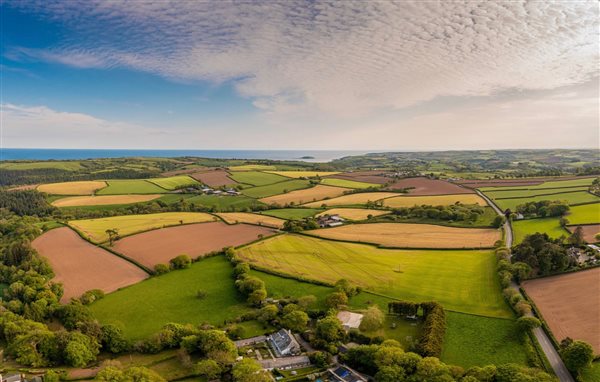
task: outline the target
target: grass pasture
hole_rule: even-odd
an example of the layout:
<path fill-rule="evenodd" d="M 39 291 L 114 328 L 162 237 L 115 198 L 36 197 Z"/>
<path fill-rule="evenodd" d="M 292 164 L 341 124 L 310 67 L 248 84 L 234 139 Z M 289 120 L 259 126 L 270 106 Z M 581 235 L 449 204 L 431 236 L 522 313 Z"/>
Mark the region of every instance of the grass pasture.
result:
<path fill-rule="evenodd" d="M 274 174 L 264 172 L 256 171 L 241 171 L 237 172 L 233 172 L 229 177 L 237 182 L 253 186 L 263 186 L 285 181 L 290 179 L 289 178 Z"/>
<path fill-rule="evenodd" d="M 175 176 L 164 178 L 156 178 L 148 179 L 148 181 L 164 189 L 169 190 L 174 190 L 182 187 L 189 186 L 197 185 L 200 183 L 192 178 L 188 176 L 184 175 L 178 175 L 180 176 Z"/>
<path fill-rule="evenodd" d="M 284 208 L 280 209 L 276 209 L 268 210 L 261 212 L 261 214 L 275 217 L 287 220 L 300 220 L 311 217 L 315 216 L 319 212 L 323 211 L 322 209 L 306 208 Z"/>
<path fill-rule="evenodd" d="M 102 181 L 74 181 L 72 182 L 65 182 L 45 184 L 38 186 L 37 190 L 48 194 L 59 195 L 92 195 L 95 191 L 106 187 L 106 182 Z"/>
<path fill-rule="evenodd" d="M 163 213 L 136 215 L 130 215 L 93 219 L 76 220 L 68 222 L 70 226 L 76 229 L 91 240 L 98 243 L 104 242 L 108 240 L 108 236 L 105 231 L 109 229 L 118 229 L 120 236 L 125 236 L 140 232 L 174 225 L 194 223 L 207 222 L 217 219 L 215 216 L 205 213 L 183 212 L 168 212 Z"/>
<path fill-rule="evenodd" d="M 384 201 L 384 206 L 393 208 L 408 207 L 412 207 L 416 205 L 430 205 L 435 206 L 456 204 L 458 202 L 462 204 L 477 204 L 485 207 L 487 204 L 483 198 L 475 194 L 456 194 L 452 195 L 442 195 L 420 196 L 398 196 L 390 198 L 386 198 Z"/>
<path fill-rule="evenodd" d="M 48 169 L 55 169 L 69 171 L 76 171 L 82 169 L 80 162 L 76 161 L 47 161 L 43 162 L 16 162 L 0 163 L 0 169 L 7 170 L 25 170 Z"/>
<path fill-rule="evenodd" d="M 286 193 L 292 191 L 306 188 L 310 187 L 309 181 L 305 180 L 297 179 L 281 182 L 268 185 L 255 187 L 243 189 L 241 192 L 245 195 L 254 198 L 263 198 L 275 195 Z"/>
<path fill-rule="evenodd" d="M 368 218 L 368 216 L 379 216 L 384 215 L 390 213 L 389 211 L 383 210 L 370 209 L 352 208 L 335 208 L 324 211 L 316 216 L 326 215 L 324 214 L 333 215 L 338 215 L 345 219 L 357 221 L 364 220 Z"/>
<path fill-rule="evenodd" d="M 386 223 L 371 223 L 369 224 L 353 224 L 330 228 L 308 231 L 304 233 L 328 239 L 369 243 L 392 248 L 491 248 L 497 240 L 501 239 L 500 230 L 488 228 L 463 228 L 424 224 Z"/>
<path fill-rule="evenodd" d="M 111 205 L 117 205 L 138 203 L 147 202 L 161 197 L 161 194 L 148 194 L 144 195 L 115 195 L 93 196 L 78 196 L 62 198 L 55 200 L 51 204 L 56 207 L 73 207 L 88 206 Z"/>
<path fill-rule="evenodd" d="M 544 200 L 549 200 L 553 201 L 556 200 L 563 201 L 570 205 L 600 202 L 600 198 L 586 191 L 577 191 L 573 192 L 568 192 L 550 195 L 525 198 L 495 199 L 493 199 L 494 203 L 500 208 L 504 210 L 509 208 L 514 211 L 518 205 L 524 204 L 530 202 L 536 202 Z"/>
<path fill-rule="evenodd" d="M 333 178 L 326 178 L 321 181 L 321 184 L 333 186 L 340 187 L 355 189 L 362 189 L 372 187 L 379 187 L 382 185 L 373 183 L 361 182 L 352 180 Z"/>
<path fill-rule="evenodd" d="M 525 236 L 533 234 L 537 232 L 548 234 L 549 237 L 554 238 L 558 238 L 562 236 L 569 236 L 570 233 L 560 226 L 558 217 L 553 218 L 531 219 L 513 221 L 512 226 L 514 234 L 514 244 L 518 244 L 522 242 Z"/>
<path fill-rule="evenodd" d="M 589 204 L 577 206 L 572 206 L 567 216 L 566 216 L 570 224 L 578 225 L 581 224 L 589 224 L 600 223 L 600 203 L 593 204 Z"/>
<path fill-rule="evenodd" d="M 260 199 L 260 201 L 266 204 L 274 204 L 283 206 L 289 204 L 299 204 L 326 199 L 327 198 L 333 198 L 343 194 L 344 192 L 350 190 L 345 188 L 321 185 L 316 185 L 315 187 L 294 191 L 284 194 L 276 195 Z M 320 203 L 319 201 L 314 203 Z"/>
<path fill-rule="evenodd" d="M 486 196 L 487 196 L 493 199 L 520 198 L 528 198 L 541 196 L 545 196 L 551 199 L 555 195 L 566 193 L 581 191 L 588 191 L 587 185 L 582 187 L 565 188 L 547 189 L 541 189 L 527 190 L 523 189 L 513 190 L 503 191 L 505 190 L 493 191 L 489 191 L 485 192 Z"/>
<path fill-rule="evenodd" d="M 141 179 L 133 179 L 131 180 L 107 180 L 108 186 L 100 190 L 95 194 L 100 195 L 113 195 L 136 194 L 158 194 L 167 192 L 167 190 L 151 182 Z"/>
<path fill-rule="evenodd" d="M 348 206 L 363 205 L 370 201 L 374 202 L 383 199 L 398 196 L 398 193 L 386 192 L 369 192 L 365 193 L 358 193 L 345 195 L 321 201 L 317 201 L 305 204 L 304 206 L 309 207 L 320 207 L 324 204 L 329 207 L 332 206 Z"/>
<path fill-rule="evenodd" d="M 247 165 L 242 165 L 230 166 L 228 169 L 231 171 L 237 172 L 246 171 L 274 171 L 278 168 L 274 165 L 252 164 L 245 164 Z"/>
<path fill-rule="evenodd" d="M 241 212 L 234 212 L 230 213 L 218 213 L 217 215 L 225 221 L 226 223 L 230 224 L 245 223 L 265 226 L 267 227 L 282 228 L 285 220 L 270 216 L 258 214 Z"/>
<path fill-rule="evenodd" d="M 503 190 L 507 191 L 514 190 L 549 190 L 562 188 L 566 191 L 571 187 L 575 187 L 590 186 L 595 178 L 593 177 L 584 178 L 565 180 L 552 180 L 544 182 L 540 184 L 532 185 L 522 185 L 506 187 L 481 187 L 480 190 L 485 193 L 491 191 Z"/>
<path fill-rule="evenodd" d="M 298 277 L 332 283 L 341 278 L 346 278 L 369 290 L 394 298 L 418 301 L 436 300 L 443 304 L 446 309 L 488 316 L 513 317 L 502 297 L 495 270 L 496 260 L 493 252 L 482 250 L 402 250 L 381 249 L 368 245 L 338 242 L 290 234 L 267 239 L 239 249 L 238 254 L 240 258 L 262 268 Z"/>
<path fill-rule="evenodd" d="M 266 171 L 266 172 L 290 178 L 306 178 L 321 177 L 338 174 L 340 172 L 322 171 Z"/>
<path fill-rule="evenodd" d="M 229 196 L 207 195 L 199 195 L 184 199 L 186 203 L 200 205 L 214 209 L 217 211 L 232 211 L 245 209 L 260 204 L 257 200 L 246 196 Z"/>

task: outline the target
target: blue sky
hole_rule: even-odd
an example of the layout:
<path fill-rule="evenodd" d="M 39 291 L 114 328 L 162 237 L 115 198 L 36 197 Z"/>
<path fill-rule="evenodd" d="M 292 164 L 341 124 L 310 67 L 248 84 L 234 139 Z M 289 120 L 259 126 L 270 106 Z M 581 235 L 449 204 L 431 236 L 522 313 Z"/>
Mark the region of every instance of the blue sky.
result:
<path fill-rule="evenodd" d="M 470 3 L 288 1 L 284 2 L 152 2 L 50 1 L 38 2 L 2 1 L 1 61 L 2 89 L 2 147 L 221 149 L 353 149 L 404 150 L 496 148 L 599 147 L 598 71 L 598 7 L 594 2 L 532 3 Z"/>

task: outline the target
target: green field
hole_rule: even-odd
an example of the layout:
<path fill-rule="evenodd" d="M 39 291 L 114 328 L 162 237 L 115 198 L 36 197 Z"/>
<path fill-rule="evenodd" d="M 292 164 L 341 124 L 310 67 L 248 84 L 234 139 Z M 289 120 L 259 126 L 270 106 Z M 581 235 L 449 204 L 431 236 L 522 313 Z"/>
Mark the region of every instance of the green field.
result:
<path fill-rule="evenodd" d="M 269 173 L 256 171 L 245 171 L 241 172 L 233 172 L 229 177 L 240 183 L 255 186 L 262 186 L 285 181 L 289 180 L 289 178 Z"/>
<path fill-rule="evenodd" d="M 124 236 L 153 229 L 157 229 L 167 226 L 179 225 L 182 221 L 184 224 L 206 222 L 217 220 L 215 216 L 205 213 L 183 212 L 167 212 L 163 213 L 136 215 L 130 215 L 93 219 L 76 220 L 68 222 L 70 226 L 76 229 L 94 242 L 102 243 L 108 240 L 108 236 L 105 231 L 109 229 L 118 229 L 119 235 Z"/>
<path fill-rule="evenodd" d="M 230 166 L 228 170 L 240 172 L 245 171 L 259 171 L 276 170 L 277 166 L 273 165 L 253 164 L 245 164 L 247 165 L 244 165 Z"/>
<path fill-rule="evenodd" d="M 584 369 L 581 373 L 581 378 L 582 382 L 600 382 L 600 361 L 596 361 L 598 362 L 593 362 L 591 367 Z"/>
<path fill-rule="evenodd" d="M 284 193 L 291 191 L 310 187 L 310 181 L 304 180 L 296 179 L 263 186 L 247 188 L 242 190 L 242 193 L 247 196 L 254 198 L 261 198 Z"/>
<path fill-rule="evenodd" d="M 155 184 L 145 180 L 137 179 L 139 180 L 107 180 L 108 186 L 96 192 L 97 195 L 109 195 L 132 194 L 158 194 L 167 192 L 167 190 L 158 186 Z"/>
<path fill-rule="evenodd" d="M 324 209 L 304 208 L 284 208 L 280 209 L 274 209 L 261 212 L 262 214 L 280 218 L 288 220 L 301 220 L 305 218 L 311 217 L 325 210 Z"/>
<path fill-rule="evenodd" d="M 527 198 L 539 196 L 546 196 L 551 199 L 554 195 L 573 192 L 580 191 L 587 191 L 589 187 L 584 185 L 583 187 L 577 186 L 579 187 L 565 188 L 560 188 L 536 190 L 526 190 L 522 189 L 518 190 L 502 191 L 503 190 L 491 191 L 486 191 L 485 195 L 493 199 L 513 198 Z"/>
<path fill-rule="evenodd" d="M 326 178 L 321 181 L 321 184 L 340 187 L 356 189 L 360 189 L 372 187 L 380 187 L 380 184 L 369 183 L 349 180 L 332 178 Z"/>
<path fill-rule="evenodd" d="M 594 204 L 590 204 L 578 206 L 572 206 L 568 215 L 566 216 L 569 221 L 569 224 L 589 224 L 600 223 L 600 203 L 596 203 Z"/>
<path fill-rule="evenodd" d="M 174 177 L 162 178 L 156 178 L 148 179 L 148 181 L 164 189 L 169 190 L 174 190 L 182 187 L 196 185 L 201 184 L 194 179 L 188 176 L 172 176 Z"/>
<path fill-rule="evenodd" d="M 483 192 L 503 190 L 507 191 L 514 190 L 538 190 L 551 189 L 571 187 L 588 186 L 592 184 L 594 177 L 590 177 L 584 178 L 570 180 L 556 181 L 551 181 L 543 183 L 538 185 L 522 186 L 498 187 L 483 187 L 479 189 Z"/>
<path fill-rule="evenodd" d="M 76 171 L 82 169 L 80 162 L 76 161 L 49 161 L 45 162 L 20 162 L 4 163 L 0 164 L 0 169 L 9 170 L 22 170 L 45 169 L 54 169 L 70 171 Z"/>
<path fill-rule="evenodd" d="M 504 210 L 508 208 L 514 211 L 518 205 L 524 204 L 530 202 L 536 202 L 544 200 L 556 201 L 555 200 L 563 201 L 570 205 L 587 203 L 600 202 L 600 198 L 586 191 L 578 191 L 576 192 L 569 192 L 545 196 L 541 196 L 528 198 L 500 199 L 493 199 L 494 203 L 500 208 Z"/>
<path fill-rule="evenodd" d="M 206 195 L 198 195 L 185 199 L 185 202 L 189 204 L 201 205 L 209 208 L 213 208 L 216 212 L 238 211 L 244 210 L 253 206 L 261 205 L 262 203 L 252 198 L 244 196 L 228 196 Z"/>
<path fill-rule="evenodd" d="M 522 242 L 526 235 L 529 235 L 537 232 L 546 233 L 552 238 L 558 238 L 562 236 L 568 236 L 571 234 L 561 227 L 559 223 L 559 217 L 553 218 L 533 219 L 513 221 L 512 225 L 514 236 L 514 244 L 518 244 Z"/>
<path fill-rule="evenodd" d="M 444 363 L 460 366 L 466 368 L 473 366 L 482 366 L 492 364 L 514 363 L 523 365 L 527 365 L 527 359 L 523 344 L 519 340 L 518 331 L 515 320 L 484 317 L 453 312 L 446 312 L 447 326 L 441 358 Z"/>
<path fill-rule="evenodd" d="M 333 241 L 288 234 L 268 239 L 240 249 L 238 253 L 241 259 L 263 268 L 299 277 L 333 283 L 339 279 L 346 278 L 369 290 L 395 298 L 417 301 L 435 300 L 443 304 L 446 309 L 489 316 L 513 317 L 501 295 L 496 273 L 496 259 L 491 251 L 463 250 L 396 250 L 380 249 L 374 246 Z"/>

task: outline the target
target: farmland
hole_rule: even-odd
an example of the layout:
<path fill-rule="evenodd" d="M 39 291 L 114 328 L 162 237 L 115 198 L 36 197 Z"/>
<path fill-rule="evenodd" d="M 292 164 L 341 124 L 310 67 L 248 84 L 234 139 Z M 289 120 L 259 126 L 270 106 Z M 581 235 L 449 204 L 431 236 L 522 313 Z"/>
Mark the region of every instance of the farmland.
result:
<path fill-rule="evenodd" d="M 600 326 L 598 326 L 598 317 L 600 317 L 600 300 L 596 297 L 600 296 L 600 267 L 588 270 L 526 281 L 522 284 L 529 296 L 534 302 L 558 341 L 568 337 L 578 340 L 584 340 L 592 345 L 596 354 L 600 354 Z"/>
<path fill-rule="evenodd" d="M 68 197 L 55 200 L 51 204 L 56 207 L 92 206 L 103 205 L 114 205 L 138 203 L 150 201 L 163 196 L 159 194 L 147 194 L 145 195 L 116 195 L 94 196 L 82 196 Z"/>
<path fill-rule="evenodd" d="M 68 182 L 44 184 L 37 187 L 38 191 L 50 194 L 61 195 L 92 195 L 95 191 L 106 187 L 106 183 L 103 181 L 75 181 L 73 182 Z"/>
<path fill-rule="evenodd" d="M 202 183 L 212 187 L 218 187 L 228 185 L 233 185 L 237 183 L 229 177 L 229 173 L 223 170 L 212 170 L 208 171 L 195 172 L 189 175 L 193 178 Z"/>
<path fill-rule="evenodd" d="M 513 221 L 512 226 L 515 238 L 514 236 L 515 245 L 521 243 L 525 237 L 525 236 L 533 234 L 537 232 L 549 234 L 548 236 L 555 239 L 563 236 L 567 237 L 570 233 L 560 226 L 558 217 L 554 218 L 532 219 Z"/>
<path fill-rule="evenodd" d="M 218 213 L 217 215 L 229 224 L 246 223 L 266 226 L 268 227 L 281 228 L 286 221 L 272 216 L 258 214 L 237 212 L 233 212 L 231 213 Z"/>
<path fill-rule="evenodd" d="M 584 240 L 589 243 L 595 243 L 600 241 L 596 237 L 597 234 L 600 234 L 600 224 L 595 224 L 593 225 L 581 225 L 583 232 Z M 568 226 L 569 231 L 572 232 L 576 229 L 577 226 Z"/>
<path fill-rule="evenodd" d="M 589 224 L 600 223 L 600 203 L 596 203 L 594 204 L 590 204 L 578 206 L 572 206 L 567 216 L 570 224 L 578 225 L 581 224 Z"/>
<path fill-rule="evenodd" d="M 204 213 L 178 212 L 163 213 L 139 215 L 130 215 L 93 219 L 78 220 L 70 221 L 69 224 L 91 240 L 100 243 L 108 240 L 107 229 L 117 229 L 121 237 L 135 233 L 164 227 L 174 225 L 214 221 L 217 217 Z"/>
<path fill-rule="evenodd" d="M 280 209 L 274 209 L 261 212 L 261 214 L 289 220 L 299 220 L 310 217 L 314 216 L 318 213 L 322 211 L 322 209 L 306 208 L 284 208 Z"/>
<path fill-rule="evenodd" d="M 454 195 L 443 195 L 421 196 L 398 196 L 390 198 L 386 198 L 384 201 L 384 205 L 391 208 L 410 207 L 417 205 L 430 205 L 434 206 L 445 205 L 450 205 L 458 203 L 465 204 L 477 204 L 483 206 L 487 205 L 484 199 L 475 194 L 458 194 Z"/>
<path fill-rule="evenodd" d="M 354 224 L 331 228 L 309 231 L 305 233 L 328 239 L 369 243 L 387 247 L 406 248 L 487 248 L 493 247 L 494 243 L 501 238 L 500 231 L 495 229 L 475 228 L 462 228 L 441 226 L 426 224 L 380 223 L 372 224 Z"/>
<path fill-rule="evenodd" d="M 321 177 L 338 174 L 338 172 L 315 171 L 266 171 L 269 173 L 287 177 L 292 178 L 304 178 Z"/>
<path fill-rule="evenodd" d="M 358 193 L 345 195 L 326 200 L 309 203 L 305 204 L 306 207 L 320 207 L 324 204 L 327 206 L 342 206 L 346 205 L 350 206 L 359 205 L 363 205 L 370 201 L 373 202 L 386 198 L 398 196 L 398 193 L 386 192 L 368 192 L 366 193 Z"/>
<path fill-rule="evenodd" d="M 32 245 L 40 254 L 48 259 L 55 273 L 55 281 L 64 283 L 64 294 L 61 300 L 64 304 L 73 297 L 78 297 L 85 292 L 92 289 L 100 289 L 107 293 L 138 282 L 149 276 L 138 267 L 112 254 L 81 239 L 77 234 L 67 227 L 52 229 L 34 240 Z"/>
<path fill-rule="evenodd" d="M 562 188 L 558 188 L 538 190 L 509 190 L 505 191 L 501 190 L 491 191 L 486 191 L 486 195 L 491 198 L 494 199 L 521 198 L 528 198 L 540 196 L 547 196 L 549 200 L 555 195 L 579 191 L 587 191 L 588 187 L 584 186 L 585 187 Z"/>
<path fill-rule="evenodd" d="M 441 180 L 425 178 L 426 177 L 418 177 L 414 178 L 409 178 L 398 180 L 386 188 L 392 189 L 404 189 L 409 188 L 409 195 L 436 195 L 459 194 L 468 194 L 473 193 L 473 190 L 458 186 L 455 184 Z"/>
<path fill-rule="evenodd" d="M 393 179 L 381 175 L 385 172 L 373 170 L 375 171 L 357 171 L 341 173 L 329 177 L 331 178 L 351 180 L 352 181 L 371 183 L 380 184 L 384 184 L 389 182 Z"/>
<path fill-rule="evenodd" d="M 213 208 L 218 211 L 228 211 L 234 209 L 241 209 L 248 208 L 260 204 L 256 199 L 244 196 L 229 196 L 207 195 L 196 195 L 186 199 L 185 202 L 190 204 L 201 205 L 209 208 Z"/>
<path fill-rule="evenodd" d="M 290 179 L 279 175 L 256 171 L 241 171 L 239 172 L 235 172 L 230 175 L 231 178 L 237 182 L 253 186 L 262 186 L 285 181 Z"/>
<path fill-rule="evenodd" d="M 358 181 L 342 179 L 332 178 L 326 178 L 321 181 L 321 184 L 333 186 L 349 188 L 354 189 L 361 189 L 373 187 L 380 187 L 381 185 L 374 183 L 358 182 Z"/>
<path fill-rule="evenodd" d="M 220 222 L 208 222 L 200 224 L 190 224 L 154 230 L 126 237 L 115 242 L 112 249 L 150 268 L 159 263 L 167 263 L 176 256 L 184 254 L 194 258 L 230 246 L 237 246 L 257 240 L 261 236 L 268 236 L 274 234 L 274 230 L 253 225 L 241 224 L 230 225 Z"/>
<path fill-rule="evenodd" d="M 491 251 L 465 250 L 400 250 L 380 249 L 368 245 L 337 242 L 295 235 L 281 235 L 241 248 L 238 252 L 239 257 L 259 267 L 299 277 L 333 283 L 341 278 L 346 278 L 365 288 L 391 297 L 416 301 L 436 300 L 443 304 L 446 309 L 495 317 L 511 317 L 512 315 L 502 297 L 495 270 L 496 259 Z"/>
<path fill-rule="evenodd" d="M 81 169 L 82 167 L 79 161 L 49 161 L 45 162 L 24 162 L 2 163 L 0 165 L 0 169 L 9 170 L 24 170 L 47 169 L 55 169 L 69 171 L 76 171 Z"/>
<path fill-rule="evenodd" d="M 274 204 L 283 206 L 289 204 L 300 204 L 320 200 L 327 198 L 332 198 L 343 194 L 344 192 L 350 190 L 345 188 L 320 185 L 311 188 L 293 191 L 288 193 L 260 199 L 260 201 L 266 204 Z"/>
<path fill-rule="evenodd" d="M 383 210 L 368 209 L 354 208 L 334 208 L 325 211 L 316 216 L 326 215 L 324 214 L 333 215 L 338 215 L 345 219 L 358 221 L 367 219 L 369 215 L 370 216 L 380 216 L 389 213 L 389 211 Z"/>
<path fill-rule="evenodd" d="M 250 164 L 245 164 L 247 165 L 243 165 L 229 166 L 229 170 L 232 171 L 238 172 L 239 170 L 240 172 L 247 171 L 274 171 L 278 168 L 274 165 Z"/>
<path fill-rule="evenodd" d="M 518 185 L 510 187 L 503 187 L 499 190 L 509 191 L 507 190 L 549 190 L 553 189 L 562 188 L 566 191 L 568 191 L 568 188 L 577 187 L 587 186 L 591 185 L 595 178 L 591 177 L 587 177 L 585 178 L 580 178 L 564 180 L 551 180 L 541 183 L 533 185 L 521 186 L 523 185 Z M 484 192 L 494 191 L 497 189 L 494 187 L 481 187 L 480 190 Z"/>
<path fill-rule="evenodd" d="M 145 180 L 107 180 L 108 186 L 97 192 L 97 195 L 111 195 L 134 194 L 158 194 L 168 192 L 165 189 Z"/>
<path fill-rule="evenodd" d="M 255 198 L 263 198 L 284 193 L 288 193 L 287 192 L 310 187 L 309 181 L 297 179 L 298 180 L 292 180 L 281 182 L 276 183 L 268 185 L 249 188 L 243 189 L 242 192 L 244 195 Z"/>
<path fill-rule="evenodd" d="M 573 192 L 568 192 L 544 196 L 525 198 L 492 199 L 497 206 L 503 210 L 507 209 L 516 210 L 517 205 L 545 200 L 553 200 L 563 201 L 570 205 L 600 202 L 600 198 L 586 191 L 577 191 Z"/>
<path fill-rule="evenodd" d="M 148 179 L 148 181 L 164 189 L 169 190 L 174 190 L 182 187 L 195 185 L 200 184 L 196 180 L 188 176 L 184 175 L 175 176 L 164 178 L 156 178 Z"/>

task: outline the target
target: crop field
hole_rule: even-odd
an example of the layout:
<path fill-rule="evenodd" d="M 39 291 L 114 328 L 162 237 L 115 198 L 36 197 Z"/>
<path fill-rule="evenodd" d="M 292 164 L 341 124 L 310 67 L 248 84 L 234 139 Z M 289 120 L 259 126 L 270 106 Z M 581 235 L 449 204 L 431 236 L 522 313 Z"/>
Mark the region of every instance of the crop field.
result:
<path fill-rule="evenodd" d="M 74 181 L 72 182 L 67 182 L 44 184 L 37 187 L 38 191 L 50 194 L 59 195 L 92 195 L 95 191 L 106 187 L 106 183 L 103 181 Z"/>
<path fill-rule="evenodd" d="M 523 189 L 519 190 L 509 190 L 505 191 L 501 190 L 491 191 L 486 191 L 485 195 L 493 199 L 520 198 L 526 198 L 541 196 L 546 196 L 551 199 L 554 195 L 567 193 L 579 191 L 587 191 L 589 187 L 585 186 L 576 186 L 578 187 L 566 188 L 540 189 L 541 190 L 527 190 Z"/>
<path fill-rule="evenodd" d="M 333 186 L 349 188 L 354 189 L 362 189 L 372 187 L 380 187 L 380 184 L 363 182 L 356 181 L 352 180 L 332 178 L 326 178 L 321 181 L 321 184 Z"/>
<path fill-rule="evenodd" d="M 460 366 L 466 368 L 474 366 L 483 366 L 491 364 L 499 364 L 514 363 L 527 366 L 527 359 L 524 345 L 521 341 L 515 320 L 485 317 L 446 311 L 447 326 L 441 358 L 444 363 Z"/>
<path fill-rule="evenodd" d="M 600 198 L 586 191 L 577 191 L 575 192 L 569 192 L 545 196 L 541 196 L 528 198 L 495 199 L 493 201 L 500 208 L 504 210 L 509 208 L 514 211 L 518 205 L 524 204 L 530 202 L 536 202 L 544 200 L 549 200 L 554 201 L 556 200 L 565 202 L 570 205 L 579 204 L 600 202 Z"/>
<path fill-rule="evenodd" d="M 597 234 L 600 234 L 600 224 L 596 224 L 592 225 L 581 225 L 581 226 L 583 230 L 584 240 L 588 243 L 595 243 L 600 241 L 596 237 Z M 568 228 L 572 233 L 576 228 L 577 226 L 568 226 Z"/>
<path fill-rule="evenodd" d="M 293 191 L 285 194 L 271 196 L 269 197 L 260 199 L 260 201 L 266 204 L 285 205 L 294 203 L 295 204 L 299 204 L 322 200 L 326 198 L 333 198 L 340 195 L 349 190 L 345 188 L 321 185 L 317 185 L 311 188 Z M 320 201 L 315 203 L 321 203 Z"/>
<path fill-rule="evenodd" d="M 62 198 L 55 200 L 51 204 L 56 207 L 92 206 L 103 205 L 114 205 L 138 203 L 150 201 L 163 196 L 159 194 L 148 194 L 146 195 L 116 195 L 94 196 L 78 196 Z"/>
<path fill-rule="evenodd" d="M 100 289 L 107 293 L 138 282 L 149 276 L 137 266 L 83 240 L 73 231 L 66 226 L 48 231 L 33 241 L 32 246 L 49 261 L 55 274 L 55 281 L 63 283 L 64 287 L 64 294 L 60 302 L 67 303 L 73 297 L 78 297 L 85 292 L 92 289 Z"/>
<path fill-rule="evenodd" d="M 213 208 L 218 211 L 230 211 L 244 209 L 261 204 L 255 199 L 244 196 L 229 196 L 207 195 L 198 195 L 185 199 L 186 203 L 205 206 L 206 207 Z"/>
<path fill-rule="evenodd" d="M 562 236 L 567 237 L 570 233 L 560 226 L 558 217 L 554 218 L 531 219 L 525 220 L 517 220 L 512 222 L 512 226 L 514 234 L 515 245 L 521 243 L 525 237 L 525 236 L 533 234 L 537 232 L 542 233 L 546 233 L 550 237 L 556 239 Z"/>
<path fill-rule="evenodd" d="M 383 210 L 368 209 L 354 208 L 335 208 L 324 211 L 316 216 L 326 215 L 324 214 L 333 215 L 338 215 L 345 219 L 358 221 L 367 219 L 369 215 L 370 216 L 379 216 L 390 213 L 389 211 Z"/>
<path fill-rule="evenodd" d="M 600 268 L 587 270 L 560 275 L 525 281 L 523 287 L 529 296 L 534 302 L 556 338 L 558 342 L 567 337 L 577 340 L 583 340 L 589 343 L 594 349 L 595 354 L 600 354 L 600 327 L 597 322 L 600 315 L 600 281 Z"/>
<path fill-rule="evenodd" d="M 285 193 L 296 190 L 310 187 L 310 182 L 306 180 L 296 179 L 263 186 L 247 188 L 241 191 L 244 195 L 255 198 L 262 198 L 280 194 Z"/>
<path fill-rule="evenodd" d="M 229 173 L 223 170 L 214 170 L 210 171 L 194 172 L 190 176 L 198 181 L 211 187 L 217 187 L 229 185 L 234 185 L 238 183 L 229 177 Z"/>
<path fill-rule="evenodd" d="M 136 235 L 129 236 L 115 242 L 112 249 L 150 268 L 159 263 L 168 263 L 170 259 L 180 255 L 185 254 L 193 258 L 230 246 L 237 246 L 257 240 L 261 236 L 266 237 L 275 233 L 272 229 L 253 225 L 241 224 L 230 225 L 220 222 L 211 222 L 199 224 L 193 224 L 164 228 L 141 233 Z"/>
<path fill-rule="evenodd" d="M 239 183 L 247 184 L 253 186 L 262 186 L 285 181 L 290 179 L 279 175 L 272 174 L 264 172 L 254 171 L 241 171 L 239 172 L 235 172 L 230 175 L 232 179 Z"/>
<path fill-rule="evenodd" d="M 463 228 L 424 224 L 386 223 L 373 223 L 369 224 L 353 224 L 330 228 L 307 231 L 305 233 L 328 239 L 369 243 L 386 247 L 399 248 L 491 248 L 497 240 L 501 239 L 500 231 L 496 229 L 480 228 Z"/>
<path fill-rule="evenodd" d="M 409 188 L 409 195 L 437 195 L 460 194 L 472 194 L 474 191 L 443 180 L 431 179 L 423 177 L 417 177 L 415 178 L 408 178 L 399 180 L 395 182 L 387 188 L 392 189 L 402 189 Z"/>
<path fill-rule="evenodd" d="M 359 171 L 340 173 L 329 177 L 331 178 L 351 180 L 354 181 L 379 184 L 384 184 L 392 181 L 392 179 L 381 175 L 385 172 L 381 171 L 372 170 L 374 171 Z"/>
<path fill-rule="evenodd" d="M 487 204 L 485 200 L 478 195 L 474 194 L 458 194 L 454 195 L 442 195 L 420 196 L 398 196 L 390 198 L 386 198 L 384 201 L 384 206 L 393 208 L 408 207 L 412 207 L 416 205 L 430 205 L 435 206 L 456 204 L 458 202 L 465 205 L 472 204 L 477 204 L 481 206 L 486 206 Z"/>
<path fill-rule="evenodd" d="M 577 206 L 572 206 L 567 216 L 570 224 L 578 225 L 583 224 L 589 224 L 600 223 L 600 203 L 596 203 L 594 204 L 589 204 Z"/>
<path fill-rule="evenodd" d="M 140 179 L 136 180 L 107 180 L 108 186 L 100 190 L 95 194 L 99 195 L 111 195 L 134 194 L 158 194 L 167 192 L 167 190 L 145 180 Z"/>
<path fill-rule="evenodd" d="M 245 165 L 230 166 L 228 170 L 235 171 L 274 171 L 278 168 L 274 165 L 251 164 L 250 164 Z"/>
<path fill-rule="evenodd" d="M 304 178 L 321 177 L 333 175 L 337 174 L 340 172 L 317 171 L 265 171 L 269 173 L 287 177 L 292 178 Z"/>
<path fill-rule="evenodd" d="M 261 214 L 275 217 L 288 220 L 301 220 L 310 217 L 314 216 L 318 213 L 324 210 L 321 209 L 304 208 L 284 208 L 280 209 L 275 209 L 263 211 L 262 210 Z"/>
<path fill-rule="evenodd" d="M 381 249 L 369 245 L 338 242 L 303 236 L 286 234 L 271 238 L 242 248 L 237 251 L 239 257 L 257 266 L 297 277 L 333 283 L 342 278 L 348 279 L 367 289 L 390 297 L 415 301 L 438 300 L 446 309 L 494 317 L 512 317 L 512 314 L 503 299 L 495 270 L 497 260 L 491 251 L 481 250 L 403 250 Z"/>
<path fill-rule="evenodd" d="M 186 186 L 190 186 L 200 184 L 196 180 L 186 175 L 181 175 L 165 178 L 156 178 L 148 179 L 148 181 L 155 184 L 164 189 L 169 190 L 174 190 L 178 188 Z"/>
<path fill-rule="evenodd" d="M 533 185 L 529 185 L 525 187 L 521 186 L 503 187 L 502 186 L 501 190 L 517 190 L 521 189 L 534 190 L 545 190 L 559 188 L 565 188 L 565 191 L 568 191 L 568 188 L 576 187 L 589 186 L 591 185 L 595 178 L 593 177 L 588 177 L 586 178 L 579 178 L 564 180 L 552 180 L 546 181 L 542 183 Z M 492 191 L 496 191 L 496 187 L 482 187 L 479 189 L 483 192 Z"/>
<path fill-rule="evenodd" d="M 54 169 L 70 171 L 76 171 L 82 168 L 80 162 L 76 161 L 49 161 L 45 162 L 14 162 L 4 163 L 0 164 L 0 169 L 9 170 L 23 170 L 46 169 Z"/>
<path fill-rule="evenodd" d="M 107 229 L 118 229 L 119 235 L 124 236 L 139 232 L 175 225 L 215 221 L 217 217 L 205 213 L 183 212 L 168 212 L 163 213 L 136 215 L 130 215 L 93 219 L 75 220 L 68 223 L 73 227 L 94 242 L 101 243 L 108 240 Z"/>
<path fill-rule="evenodd" d="M 236 212 L 231 213 L 218 213 L 217 215 L 229 224 L 246 223 L 265 226 L 267 227 L 282 228 L 285 220 L 270 216 L 258 214 L 250 213 Z"/>
<path fill-rule="evenodd" d="M 366 193 L 358 193 L 345 195 L 326 200 L 309 203 L 305 204 L 306 207 L 320 207 L 324 204 L 327 206 L 345 206 L 364 205 L 370 201 L 374 202 L 382 199 L 394 197 L 399 195 L 398 193 L 386 192 L 368 192 Z"/>

